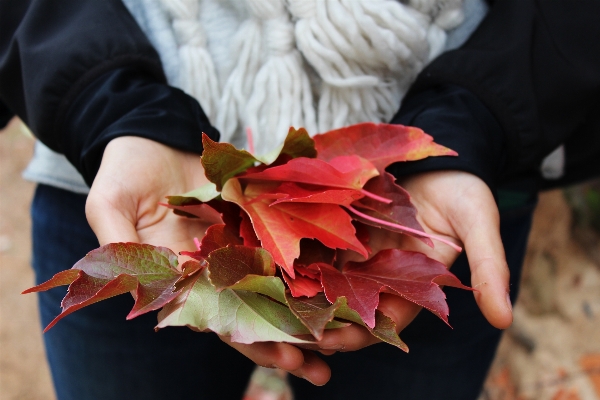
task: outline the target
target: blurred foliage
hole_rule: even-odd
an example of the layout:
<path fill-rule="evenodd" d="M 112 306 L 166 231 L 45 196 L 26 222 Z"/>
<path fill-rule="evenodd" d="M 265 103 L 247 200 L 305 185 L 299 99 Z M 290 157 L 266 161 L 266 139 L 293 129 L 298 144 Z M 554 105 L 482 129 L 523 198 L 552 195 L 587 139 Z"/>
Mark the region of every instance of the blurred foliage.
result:
<path fill-rule="evenodd" d="M 600 179 L 570 187 L 565 189 L 565 195 L 567 200 L 573 211 L 574 221 L 575 226 L 579 228 L 590 228 L 600 234 Z"/>

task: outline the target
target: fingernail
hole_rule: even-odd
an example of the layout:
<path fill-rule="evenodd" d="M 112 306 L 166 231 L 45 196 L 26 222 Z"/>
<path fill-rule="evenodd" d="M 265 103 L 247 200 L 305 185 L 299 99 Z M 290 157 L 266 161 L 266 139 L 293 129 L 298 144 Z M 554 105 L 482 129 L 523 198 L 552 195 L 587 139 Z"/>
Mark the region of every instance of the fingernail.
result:
<path fill-rule="evenodd" d="M 512 313 L 512 305 L 509 293 L 507 291 L 506 296 L 506 300 L 507 306 L 511 313 Z"/>
<path fill-rule="evenodd" d="M 322 385 L 318 385 L 316 384 L 306 376 L 304 375 L 302 375 L 302 379 L 304 379 L 311 383 L 312 384 L 316 386 L 324 386 Z"/>
<path fill-rule="evenodd" d="M 344 344 L 335 344 L 333 345 L 321 345 L 320 348 L 326 350 L 343 350 L 345 346 Z"/>

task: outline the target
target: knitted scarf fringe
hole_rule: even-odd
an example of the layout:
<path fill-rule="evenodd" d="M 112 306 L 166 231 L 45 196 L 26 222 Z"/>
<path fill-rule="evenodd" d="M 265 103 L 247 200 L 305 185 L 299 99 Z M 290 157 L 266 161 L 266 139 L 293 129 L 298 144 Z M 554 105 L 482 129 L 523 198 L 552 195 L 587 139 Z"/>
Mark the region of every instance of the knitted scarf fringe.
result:
<path fill-rule="evenodd" d="M 387 122 L 397 111 L 402 99 L 419 72 L 444 49 L 447 31 L 462 23 L 462 0 L 364 0 L 244 0 L 249 17 L 239 26 L 231 46 L 231 54 L 235 61 L 231 71 L 220 85 L 211 56 L 207 49 L 206 36 L 198 17 L 200 0 L 162 0 L 163 6 L 170 14 L 180 51 L 183 90 L 197 98 L 211 121 L 221 132 L 223 142 L 243 143 L 245 129 L 250 128 L 253 133 L 256 152 L 260 155 L 270 150 L 283 140 L 290 126 L 305 127 L 312 134 L 364 121 Z"/>

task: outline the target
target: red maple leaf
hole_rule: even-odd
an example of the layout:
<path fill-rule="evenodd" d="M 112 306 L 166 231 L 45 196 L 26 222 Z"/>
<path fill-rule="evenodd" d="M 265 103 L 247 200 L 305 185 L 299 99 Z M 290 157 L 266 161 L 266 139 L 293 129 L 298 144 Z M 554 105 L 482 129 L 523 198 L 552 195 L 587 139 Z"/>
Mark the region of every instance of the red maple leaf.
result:
<path fill-rule="evenodd" d="M 284 165 L 276 166 L 266 169 L 261 172 L 246 174 L 239 179 L 305 183 L 323 186 L 339 188 L 356 189 L 360 190 L 369 179 L 380 174 L 377 170 L 371 163 L 364 159 L 357 156 L 346 156 L 337 160 L 339 164 L 334 164 L 320 160 L 301 157 L 293 159 Z"/>
<path fill-rule="evenodd" d="M 456 152 L 433 142 L 433 138 L 425 133 L 419 128 L 393 124 L 362 123 L 334 130 L 313 137 L 318 154 L 318 159 L 329 161 L 336 157 L 351 154 L 357 155 L 369 161 L 381 172 L 389 165 L 395 162 L 418 160 L 430 156 L 452 155 L 457 156 Z"/>
<path fill-rule="evenodd" d="M 264 195 L 272 191 L 272 184 L 250 183 L 243 189 L 238 179 L 230 179 L 224 187 L 222 194 L 223 199 L 236 203 L 247 213 L 251 220 L 254 229 L 263 247 L 271 253 L 275 261 L 279 265 L 293 278 L 295 274 L 293 268 L 293 263 L 300 253 L 300 240 L 304 238 L 316 239 L 328 247 L 354 250 L 366 257 L 367 253 L 365 249 L 355 236 L 355 229 L 352 224 L 350 216 L 338 206 L 333 204 L 309 203 L 285 203 L 272 205 L 273 200 Z"/>

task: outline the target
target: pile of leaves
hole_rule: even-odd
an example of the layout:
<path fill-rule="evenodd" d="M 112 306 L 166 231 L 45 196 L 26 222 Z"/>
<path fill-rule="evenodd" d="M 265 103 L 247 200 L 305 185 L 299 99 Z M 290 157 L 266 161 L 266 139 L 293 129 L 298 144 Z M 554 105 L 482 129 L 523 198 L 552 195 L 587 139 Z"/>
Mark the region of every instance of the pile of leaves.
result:
<path fill-rule="evenodd" d="M 368 226 L 411 235 L 433 247 L 431 238 L 419 224 L 409 195 L 384 168 L 393 163 L 421 159 L 428 156 L 457 155 L 453 151 L 434 143 L 431 137 L 417 128 L 395 125 L 364 123 L 310 137 L 304 129 L 291 129 L 284 143 L 272 153 L 259 157 L 225 143 L 216 143 L 204 135 L 201 162 L 209 183 L 189 193 L 169 197 L 167 206 L 183 217 L 198 218 L 210 224 L 202 240 L 195 239 L 197 249 L 180 253 L 191 258 L 178 268 L 178 256 L 167 248 L 135 243 L 112 243 L 90 252 L 71 269 L 58 273 L 52 279 L 24 292 L 42 291 L 62 285 L 70 285 L 62 304 L 62 312 L 48 325 L 47 330 L 63 317 L 87 305 L 127 292 L 133 293 L 135 303 L 127 319 L 159 309 L 157 329 L 169 326 L 187 326 L 198 331 L 212 331 L 238 342 L 274 341 L 296 343 L 307 342 L 297 336 L 310 334 L 318 340 L 326 329 L 346 326 L 350 322 L 360 324 L 381 340 L 407 350 L 397 333 L 393 321 L 377 309 L 381 292 L 400 296 L 431 311 L 447 323 L 448 309 L 443 291 L 437 284 L 465 288 L 444 265 L 419 253 L 390 248 L 370 255 Z M 354 251 L 367 261 L 336 265 L 340 251 Z"/>

